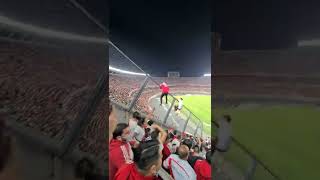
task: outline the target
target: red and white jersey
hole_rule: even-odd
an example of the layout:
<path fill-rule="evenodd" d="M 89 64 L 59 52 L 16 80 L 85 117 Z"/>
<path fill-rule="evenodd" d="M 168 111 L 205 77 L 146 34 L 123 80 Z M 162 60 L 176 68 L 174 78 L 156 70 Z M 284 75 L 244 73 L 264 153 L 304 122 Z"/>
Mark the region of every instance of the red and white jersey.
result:
<path fill-rule="evenodd" d="M 174 154 L 171 154 L 163 163 L 164 168 L 165 168 L 169 170 L 172 177 L 176 180 L 196 180 L 196 174 L 194 170 L 187 161 L 179 158 L 178 155 Z"/>
<path fill-rule="evenodd" d="M 122 166 L 116 174 L 114 178 L 115 179 L 110 179 L 109 177 L 110 180 L 159 180 L 159 178 L 155 176 L 145 176 L 141 174 L 138 170 L 136 165 L 133 163 L 129 164 L 126 164 Z"/>
<path fill-rule="evenodd" d="M 197 180 L 211 180 L 212 175 L 211 174 L 211 165 L 205 160 L 197 160 L 194 166 L 195 173 L 197 174 Z"/>
<path fill-rule="evenodd" d="M 110 142 L 109 147 L 109 176 L 112 180 L 114 177 L 114 176 L 121 166 L 125 165 L 124 164 L 133 162 L 133 152 L 129 143 L 130 142 L 125 142 L 120 140 L 114 139 L 113 138 Z"/>

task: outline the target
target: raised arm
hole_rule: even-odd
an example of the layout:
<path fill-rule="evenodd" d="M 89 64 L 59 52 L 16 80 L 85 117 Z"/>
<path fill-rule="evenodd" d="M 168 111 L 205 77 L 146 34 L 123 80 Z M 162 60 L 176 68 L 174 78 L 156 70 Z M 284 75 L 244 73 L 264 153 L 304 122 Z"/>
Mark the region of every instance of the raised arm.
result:
<path fill-rule="evenodd" d="M 164 129 L 159 126 L 160 125 L 154 124 L 151 126 L 155 129 L 158 129 L 160 134 L 160 141 L 163 145 L 165 143 L 167 136 L 167 134 Z"/>

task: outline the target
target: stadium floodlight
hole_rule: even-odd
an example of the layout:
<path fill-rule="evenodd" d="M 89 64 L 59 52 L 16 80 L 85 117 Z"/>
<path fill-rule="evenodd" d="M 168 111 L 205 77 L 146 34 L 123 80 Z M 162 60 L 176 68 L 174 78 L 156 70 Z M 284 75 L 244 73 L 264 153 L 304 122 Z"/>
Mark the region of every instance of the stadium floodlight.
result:
<path fill-rule="evenodd" d="M 127 74 L 136 75 L 146 76 L 146 74 L 142 73 L 138 73 L 129 71 L 123 70 L 109 66 L 109 70 L 116 72 Z"/>
<path fill-rule="evenodd" d="M 202 76 L 207 77 L 211 76 L 211 72 L 210 74 L 205 74 Z"/>

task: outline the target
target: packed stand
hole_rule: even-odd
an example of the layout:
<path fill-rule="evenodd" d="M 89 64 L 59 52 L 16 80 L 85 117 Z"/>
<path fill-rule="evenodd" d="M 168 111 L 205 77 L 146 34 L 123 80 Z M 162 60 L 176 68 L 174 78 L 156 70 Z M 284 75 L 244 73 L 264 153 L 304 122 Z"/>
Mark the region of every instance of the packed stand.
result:
<path fill-rule="evenodd" d="M 134 112 L 132 118 L 129 119 L 127 123 L 118 123 L 113 108 L 110 108 L 109 123 L 110 130 L 109 135 L 109 179 L 113 180 L 134 179 L 140 180 L 147 179 L 162 179 L 164 173 L 169 174 L 171 179 L 182 180 L 188 179 L 193 180 L 198 180 L 211 179 L 211 157 L 213 153 L 211 150 L 211 142 L 208 138 L 204 140 L 186 133 L 180 133 L 173 129 L 165 130 L 154 123 L 151 119 L 153 118 L 152 111 L 149 111 L 146 118 L 142 117 L 139 112 Z"/>
<path fill-rule="evenodd" d="M 124 105 L 129 105 L 140 88 L 146 76 L 138 76 L 119 74 L 109 73 L 109 98 L 114 101 L 120 103 Z M 160 82 L 160 80 L 165 79 L 170 85 L 172 93 L 186 92 L 187 93 L 211 93 L 211 87 L 210 78 L 181 78 L 177 79 L 159 78 L 155 78 L 155 80 Z M 157 85 L 150 80 L 139 98 L 135 107 L 136 111 L 142 111 L 148 107 L 148 102 L 151 97 L 159 93 L 159 89 Z"/>
<path fill-rule="evenodd" d="M 107 163 L 107 151 L 108 151 L 106 142 L 105 141 L 108 135 L 106 131 L 107 127 L 107 123 L 108 121 L 106 115 L 108 111 L 108 99 L 106 95 L 101 101 L 97 108 L 95 113 L 86 126 L 81 132 L 80 136 L 77 143 L 78 146 L 81 151 L 89 153 L 94 156 L 99 160 L 103 161 L 103 163 Z"/>
<path fill-rule="evenodd" d="M 88 62 L 86 57 L 81 57 L 72 54 L 68 54 L 60 49 L 53 49 L 50 47 L 42 47 L 34 45 L 14 42 L 0 41 L 1 50 L 0 63 L 0 106 L 1 112 L 6 114 L 5 117 L 41 132 L 44 135 L 61 140 L 72 125 L 73 121 L 86 103 L 95 84 L 98 78 L 97 70 L 102 66 L 96 63 Z"/>
<path fill-rule="evenodd" d="M 131 76 L 115 74 L 110 74 L 109 72 L 109 98 L 113 100 L 122 104 L 127 105 L 131 102 L 133 96 L 132 95 L 132 94 L 136 89 L 137 91 L 143 82 L 144 77 L 141 78 L 140 76 Z"/>

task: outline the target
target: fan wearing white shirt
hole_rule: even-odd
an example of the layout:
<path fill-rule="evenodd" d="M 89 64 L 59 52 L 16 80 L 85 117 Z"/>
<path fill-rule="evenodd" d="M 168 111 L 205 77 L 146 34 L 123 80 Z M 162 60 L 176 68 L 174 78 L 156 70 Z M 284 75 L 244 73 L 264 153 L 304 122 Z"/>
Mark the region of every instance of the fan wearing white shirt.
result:
<path fill-rule="evenodd" d="M 178 106 L 178 107 L 179 112 L 182 108 L 183 106 L 183 98 L 180 98 Z"/>
<path fill-rule="evenodd" d="M 183 98 L 179 98 L 181 99 L 178 99 L 178 107 L 176 104 L 175 109 L 178 114 L 179 112 L 180 114 L 180 110 L 182 110 L 183 106 Z"/>
<path fill-rule="evenodd" d="M 136 127 L 134 131 L 133 137 L 139 142 L 141 142 L 145 136 L 145 128 L 143 128 L 147 125 L 146 124 L 145 118 L 141 117 L 138 122 Z"/>

